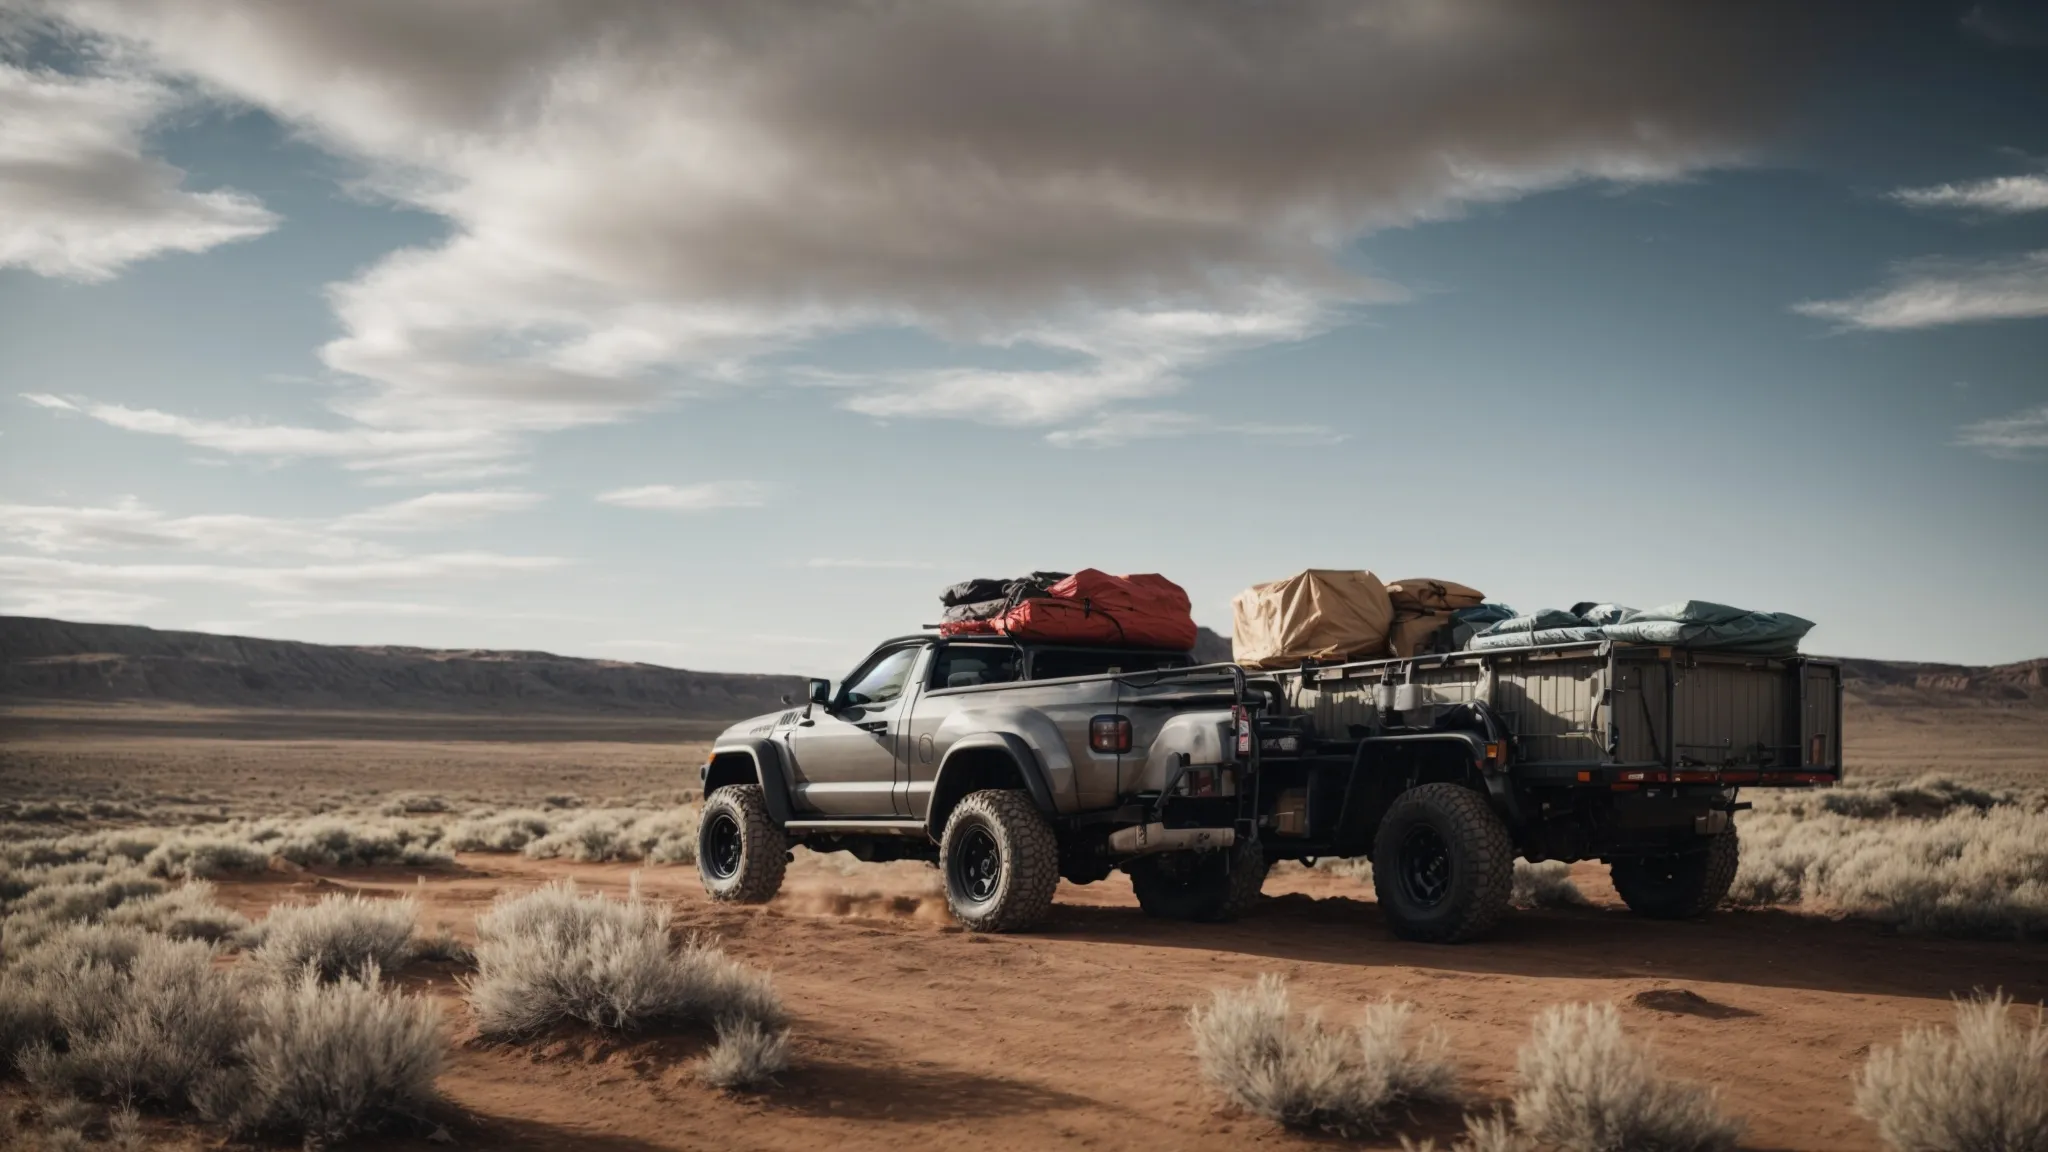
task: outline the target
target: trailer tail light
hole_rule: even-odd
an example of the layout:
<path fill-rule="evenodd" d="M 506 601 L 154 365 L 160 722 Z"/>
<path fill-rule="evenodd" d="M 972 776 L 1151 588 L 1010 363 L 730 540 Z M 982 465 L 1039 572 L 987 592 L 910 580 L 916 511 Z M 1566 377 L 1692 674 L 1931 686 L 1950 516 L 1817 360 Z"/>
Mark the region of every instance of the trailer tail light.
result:
<path fill-rule="evenodd" d="M 1232 707 L 1232 722 L 1235 735 L 1235 752 L 1238 757 L 1248 757 L 1252 751 L 1252 725 L 1249 711 L 1241 704 Z"/>
<path fill-rule="evenodd" d="M 1826 765 L 1826 737 L 1822 734 L 1814 734 L 1811 739 L 1808 762 L 1809 765 Z"/>
<path fill-rule="evenodd" d="M 1484 745 L 1484 754 L 1487 764 L 1499 764 L 1503 761 L 1504 747 L 1500 742 L 1489 742 Z"/>
<path fill-rule="evenodd" d="M 1118 715 L 1105 715 L 1092 718 L 1089 724 L 1089 746 L 1095 752 L 1125 754 L 1131 750 L 1132 742 L 1131 726 L 1128 718 Z"/>

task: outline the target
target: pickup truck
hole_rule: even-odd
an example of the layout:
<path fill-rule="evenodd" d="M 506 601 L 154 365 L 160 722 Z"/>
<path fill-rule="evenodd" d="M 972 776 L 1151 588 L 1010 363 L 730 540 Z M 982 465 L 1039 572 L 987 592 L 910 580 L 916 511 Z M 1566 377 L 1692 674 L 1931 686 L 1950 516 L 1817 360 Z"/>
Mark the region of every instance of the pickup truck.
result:
<path fill-rule="evenodd" d="M 715 901 L 766 902 L 779 890 L 792 844 L 869 860 L 923 859 L 940 867 L 951 912 L 970 931 L 1017 931 L 1043 921 L 1060 879 L 1084 885 L 1124 870 L 1145 914 L 1173 919 L 1224 920 L 1250 911 L 1273 861 L 1366 856 L 1387 924 L 1401 938 L 1450 943 L 1483 936 L 1507 909 L 1514 861 L 1603 859 L 1631 910 L 1658 919 L 1701 916 L 1723 898 L 1736 872 L 1738 789 L 1829 784 L 1840 778 L 1841 677 L 1836 663 L 1801 657 L 1735 656 L 1597 641 L 1251 672 L 1233 663 L 1196 665 L 1186 652 L 1077 647 L 922 635 L 887 640 L 838 685 L 812 679 L 807 702 L 733 726 L 718 738 L 703 768 L 698 871 Z"/>

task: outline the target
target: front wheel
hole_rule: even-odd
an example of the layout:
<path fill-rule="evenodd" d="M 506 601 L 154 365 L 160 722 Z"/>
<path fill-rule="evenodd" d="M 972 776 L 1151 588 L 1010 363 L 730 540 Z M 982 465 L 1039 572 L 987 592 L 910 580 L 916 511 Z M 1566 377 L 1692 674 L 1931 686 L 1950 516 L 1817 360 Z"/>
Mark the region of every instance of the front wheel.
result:
<path fill-rule="evenodd" d="M 1179 851 L 1140 857 L 1126 866 L 1142 912 L 1154 918 L 1210 922 L 1227 921 L 1245 914 L 1255 905 L 1268 870 L 1259 842 L 1240 840 L 1227 849 L 1197 852 Z"/>
<path fill-rule="evenodd" d="M 1377 899 L 1393 932 L 1401 938 L 1432 943 L 1457 943 L 1477 938 L 1490 930 L 1507 909 L 1511 892 L 1514 849 L 1507 830 L 1481 793 L 1450 782 L 1418 786 L 1398 796 L 1380 824 L 1374 843 L 1373 878 Z"/>
<path fill-rule="evenodd" d="M 1633 913 L 1654 919 L 1691 919 L 1707 914 L 1722 902 L 1732 885 L 1739 861 L 1739 841 L 1733 828 L 1709 838 L 1704 849 L 1666 856 L 1619 858 L 1610 862 L 1610 875 L 1616 891 Z"/>
<path fill-rule="evenodd" d="M 715 902 L 765 904 L 777 893 L 783 880 L 789 852 L 787 838 L 768 813 L 761 787 L 757 785 L 722 787 L 705 800 L 700 819 L 697 861 L 703 887 Z"/>
<path fill-rule="evenodd" d="M 1042 921 L 1050 907 L 1059 877 L 1058 845 L 1052 828 L 1023 792 L 1007 790 L 983 790 L 964 797 L 950 814 L 941 841 L 940 856 L 949 908 L 964 927 L 976 932 L 1010 932 L 1029 928 Z"/>

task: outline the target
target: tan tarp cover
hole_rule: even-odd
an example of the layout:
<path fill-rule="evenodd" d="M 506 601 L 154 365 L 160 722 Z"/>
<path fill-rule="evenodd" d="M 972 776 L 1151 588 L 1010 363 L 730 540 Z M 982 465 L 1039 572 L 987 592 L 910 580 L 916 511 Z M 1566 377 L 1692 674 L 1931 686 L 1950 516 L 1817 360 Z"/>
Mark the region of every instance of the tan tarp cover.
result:
<path fill-rule="evenodd" d="M 1286 579 L 1257 585 L 1242 592 L 1233 600 L 1235 660 L 1250 668 L 1297 666 L 1303 659 L 1325 661 L 1385 656 L 1394 609 L 1382 582 L 1370 571 L 1310 570 Z"/>
<path fill-rule="evenodd" d="M 1398 612 L 1390 629 L 1390 642 L 1392 654 L 1398 657 L 1413 657 L 1436 631 L 1452 623 L 1451 617 L 1446 613 L 1409 614 Z"/>
<path fill-rule="evenodd" d="M 1398 614 L 1405 616 L 1416 615 L 1423 611 L 1446 612 L 1479 606 L 1484 600 L 1483 594 L 1475 589 L 1455 582 L 1424 578 L 1411 578 L 1397 581 L 1386 586 L 1389 597 Z"/>

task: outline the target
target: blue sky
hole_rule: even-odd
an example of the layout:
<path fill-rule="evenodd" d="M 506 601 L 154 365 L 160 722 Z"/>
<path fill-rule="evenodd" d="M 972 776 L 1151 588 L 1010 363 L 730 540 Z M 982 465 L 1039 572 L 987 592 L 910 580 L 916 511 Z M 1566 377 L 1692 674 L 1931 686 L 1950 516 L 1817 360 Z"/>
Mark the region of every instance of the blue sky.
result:
<path fill-rule="evenodd" d="M 1191 590 L 1198 620 L 1226 631 L 1234 591 L 1311 565 L 1459 579 L 1517 607 L 1705 598 L 1816 619 L 1810 651 L 1984 664 L 2048 654 L 2048 88 L 2048 25 L 2022 5 L 1750 6 L 1445 3 L 1097 6 L 1046 0 L 872 6 L 825 15 L 796 6 L 521 4 L 482 26 L 462 3 L 0 2 L 0 611 L 335 642 L 536 649 L 711 669 L 836 674 L 876 639 L 930 622 L 942 584 L 1039 567 L 1163 572 Z"/>

